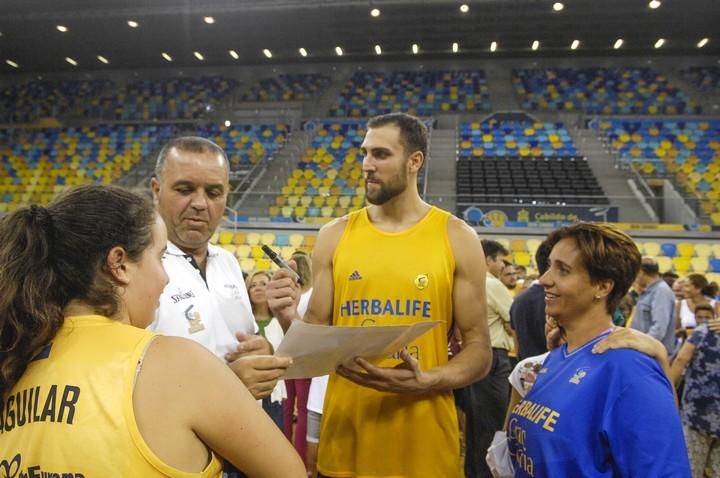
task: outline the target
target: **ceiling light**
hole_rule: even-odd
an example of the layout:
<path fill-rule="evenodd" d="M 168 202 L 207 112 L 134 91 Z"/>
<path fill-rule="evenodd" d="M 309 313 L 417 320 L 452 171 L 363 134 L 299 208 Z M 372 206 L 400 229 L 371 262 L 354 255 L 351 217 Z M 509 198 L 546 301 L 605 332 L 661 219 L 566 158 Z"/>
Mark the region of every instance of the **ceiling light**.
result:
<path fill-rule="evenodd" d="M 272 58 L 272 52 L 268 49 L 263 49 L 263 54 L 268 58 Z"/>
<path fill-rule="evenodd" d="M 6 63 L 10 66 L 14 68 L 19 68 L 19 64 L 12 60 L 8 59 L 6 59 Z"/>
<path fill-rule="evenodd" d="M 491 42 L 490 49 L 491 52 L 495 52 L 497 48 L 497 43 L 498 42 L 495 41 Z"/>
<path fill-rule="evenodd" d="M 564 4 L 560 2 L 555 2 L 552 7 L 554 11 L 558 12 L 563 10 L 564 8 Z"/>
<path fill-rule="evenodd" d="M 457 53 L 459 49 L 459 46 L 457 42 L 454 42 L 452 45 L 452 49 L 453 53 Z"/>
<path fill-rule="evenodd" d="M 657 49 L 662 47 L 664 45 L 665 41 L 662 37 L 655 42 L 654 47 L 655 48 Z"/>
<path fill-rule="evenodd" d="M 103 56 L 102 55 L 98 55 L 97 58 L 99 61 L 105 64 L 109 64 L 109 60 Z"/>
<path fill-rule="evenodd" d="M 171 62 L 173 61 L 172 57 L 167 53 L 163 51 L 161 55 L 166 61 Z"/>
<path fill-rule="evenodd" d="M 233 59 L 238 60 L 239 58 L 239 57 L 238 53 L 234 50 L 229 50 L 229 54 Z"/>
<path fill-rule="evenodd" d="M 418 54 L 419 52 L 419 46 L 417 44 L 413 44 L 412 47 L 412 53 L 414 54 Z"/>
<path fill-rule="evenodd" d="M 623 39 L 619 38 L 620 39 L 617 39 L 613 46 L 614 49 L 620 49 L 624 42 Z"/>
<path fill-rule="evenodd" d="M 229 120 L 225 120 L 224 125 L 226 127 L 230 127 L 231 125 L 231 121 Z"/>
<path fill-rule="evenodd" d="M 70 57 L 65 57 L 65 61 L 72 65 L 73 66 L 77 66 L 78 64 L 78 62 L 74 59 Z"/>
<path fill-rule="evenodd" d="M 468 13 L 469 11 L 469 6 L 466 4 L 462 4 L 459 8 L 461 13 Z"/>
<path fill-rule="evenodd" d="M 136 21 L 132 20 L 128 20 L 127 23 L 129 27 L 133 28 L 137 28 L 139 25 L 140 24 Z"/>
<path fill-rule="evenodd" d="M 198 51 L 194 51 L 194 55 L 198 60 L 202 61 L 204 60 L 204 56 L 199 52 Z"/>
<path fill-rule="evenodd" d="M 306 49 L 301 47 L 298 51 L 302 57 L 307 57 L 308 54 Z"/>
<path fill-rule="evenodd" d="M 533 51 L 538 50 L 540 46 L 540 42 L 536 40 L 532 42 L 532 47 L 531 47 Z"/>
<path fill-rule="evenodd" d="M 702 38 L 697 44 L 697 48 L 701 48 L 705 46 L 709 41 L 709 39 L 707 38 Z"/>
<path fill-rule="evenodd" d="M 656 9 L 660 7 L 661 6 L 661 2 L 658 0 L 651 0 L 648 5 L 650 9 Z"/>
<path fill-rule="evenodd" d="M 381 13 L 379 9 L 377 8 L 373 8 L 370 12 L 371 16 L 376 17 L 380 16 Z"/>
<path fill-rule="evenodd" d="M 335 51 L 338 56 L 342 56 L 343 55 L 343 51 L 341 47 L 340 46 L 336 46 L 335 49 Z"/>
<path fill-rule="evenodd" d="M 380 45 L 375 45 L 374 49 L 376 54 L 379 55 L 383 54 L 382 53 L 382 50 Z"/>
<path fill-rule="evenodd" d="M 577 40 L 573 40 L 573 41 L 570 48 L 572 49 L 570 50 L 575 50 L 579 47 L 580 43 L 580 41 L 576 39 Z"/>
<path fill-rule="evenodd" d="M 56 28 L 59 31 L 64 33 L 68 31 L 68 28 L 66 26 L 62 25 L 57 25 Z"/>
<path fill-rule="evenodd" d="M 204 22 L 207 24 L 214 24 L 215 22 L 215 21 L 214 17 L 210 16 L 205 16 L 204 18 Z"/>

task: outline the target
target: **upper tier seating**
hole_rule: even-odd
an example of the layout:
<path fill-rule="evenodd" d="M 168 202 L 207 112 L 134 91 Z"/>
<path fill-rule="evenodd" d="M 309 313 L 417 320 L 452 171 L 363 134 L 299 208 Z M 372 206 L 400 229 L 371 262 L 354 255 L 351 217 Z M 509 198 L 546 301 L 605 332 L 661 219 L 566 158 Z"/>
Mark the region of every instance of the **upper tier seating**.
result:
<path fill-rule="evenodd" d="M 0 123 L 8 123 L 29 122 L 41 117 L 58 117 L 68 114 L 72 114 L 84 117 L 92 116 L 94 112 L 91 107 L 92 100 L 97 98 L 104 90 L 114 87 L 110 80 L 70 80 L 54 81 L 36 80 L 29 82 L 13 85 L 0 92 Z"/>
<path fill-rule="evenodd" d="M 694 66 L 681 71 L 683 78 L 689 81 L 702 90 L 712 92 L 720 89 L 720 66 Z"/>
<path fill-rule="evenodd" d="M 682 92 L 675 87 L 663 76 L 648 68 L 585 68 L 581 69 L 561 68 L 548 68 L 546 69 L 521 69 L 513 71 L 512 80 L 524 109 L 534 110 L 581 111 L 592 114 L 676 114 L 700 112 L 700 107 L 696 105 Z"/>
<path fill-rule="evenodd" d="M 227 127 L 214 124 L 208 124 L 199 128 L 195 134 L 212 140 L 225 150 L 230 163 L 231 172 L 238 173 L 248 169 L 254 164 L 270 157 L 283 146 L 289 133 L 289 126 L 284 124 L 264 125 L 234 125 Z"/>
<path fill-rule="evenodd" d="M 127 87 L 123 88 L 115 95 L 102 97 L 93 101 L 91 105 L 102 111 L 104 116 L 113 120 L 190 119 L 195 119 L 213 109 L 218 101 L 235 87 L 237 83 L 235 80 L 216 76 L 196 78 L 177 78 L 158 80 L 137 80 L 130 83 Z"/>
<path fill-rule="evenodd" d="M 260 80 L 250 88 L 250 91 L 242 96 L 242 101 L 304 101 L 315 97 L 320 94 L 325 87 L 330 83 L 330 78 L 324 75 L 314 74 L 285 74 L 274 77 L 266 78 Z"/>
<path fill-rule="evenodd" d="M 487 82 L 483 71 L 424 71 L 422 72 L 356 72 L 343 89 L 340 96 L 331 109 L 330 115 L 340 117 L 365 117 L 397 111 L 401 111 L 419 116 L 429 116 L 435 113 L 448 112 L 466 112 L 489 111 L 490 107 Z"/>
<path fill-rule="evenodd" d="M 625 162 L 635 165 L 640 173 L 648 176 L 672 174 L 678 183 L 684 188 L 686 193 L 698 199 L 704 212 L 710 215 L 714 224 L 720 224 L 720 119 L 694 120 L 677 119 L 673 120 L 637 120 L 616 119 L 599 121 L 597 126 L 609 141 L 612 147 Z"/>

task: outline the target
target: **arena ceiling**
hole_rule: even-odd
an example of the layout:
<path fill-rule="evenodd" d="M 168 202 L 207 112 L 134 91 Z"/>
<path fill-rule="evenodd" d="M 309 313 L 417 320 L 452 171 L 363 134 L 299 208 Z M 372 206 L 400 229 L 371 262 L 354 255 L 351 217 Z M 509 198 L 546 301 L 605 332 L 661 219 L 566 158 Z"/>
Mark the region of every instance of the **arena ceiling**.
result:
<path fill-rule="evenodd" d="M 376 60 L 375 44 L 380 46 L 383 59 L 411 58 L 413 44 L 418 45 L 418 54 L 430 58 L 454 55 L 473 57 L 584 55 L 720 55 L 720 2 L 716 0 L 661 0 L 659 8 L 650 8 L 648 0 L 561 0 L 565 8 L 555 12 L 553 0 L 363 0 L 115 0 L 3 0 L 0 6 L 0 73 L 156 68 L 185 66 Z M 621 49 L 612 49 L 618 37 L 624 39 Z M 703 37 L 709 39 L 701 49 L 696 46 Z M 574 40 L 580 40 L 576 51 L 569 49 Z M 660 38 L 665 40 L 661 48 L 653 48 Z M 470 8 L 466 13 L 459 10 L 463 2 Z M 540 48 L 534 52 L 530 46 L 537 40 Z M 272 58 L 264 56 L 263 49 L 271 50 Z M 379 16 L 371 16 L 372 8 L 380 10 Z M 496 42 L 497 51 L 490 52 L 491 42 Z M 452 53 L 452 43 L 458 44 L 458 53 Z M 336 54 L 337 45 L 344 51 L 341 57 Z M 305 48 L 308 57 L 301 56 L 299 48 Z M 134 29 L 128 24 L 129 20 L 138 23 Z M 78 66 L 71 65 L 66 58 L 72 59 Z M 164 51 L 172 61 L 161 56 Z"/>

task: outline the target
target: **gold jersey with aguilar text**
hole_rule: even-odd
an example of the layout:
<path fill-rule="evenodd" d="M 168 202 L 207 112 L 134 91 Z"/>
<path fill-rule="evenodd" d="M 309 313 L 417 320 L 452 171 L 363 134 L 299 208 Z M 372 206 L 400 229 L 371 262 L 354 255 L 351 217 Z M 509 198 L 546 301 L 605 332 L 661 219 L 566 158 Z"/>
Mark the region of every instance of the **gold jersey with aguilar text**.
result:
<path fill-rule="evenodd" d="M 155 334 L 100 316 L 68 316 L 53 340 L 28 366 L 21 378 L 0 401 L 0 476 L 17 478 L 48 477 L 90 478 L 97 477 L 220 477 L 222 464 L 213 454 L 209 464 L 202 473 L 186 473 L 167 465 L 154 454 L 143 440 L 135 420 L 132 398 L 135 376 L 139 361 Z"/>
<path fill-rule="evenodd" d="M 345 230 L 333 257 L 333 273 L 334 291 L 333 324 L 347 326 L 371 326 L 409 324 L 422 321 L 439 320 L 443 322 L 408 345 L 406 350 L 419 361 L 421 369 L 429 369 L 447 363 L 448 332 L 452 323 L 452 297 L 455 263 L 447 232 L 449 213 L 433 207 L 416 225 L 402 232 L 392 233 L 383 232 L 371 224 L 366 208 L 350 214 Z M 459 457 L 457 417 L 451 392 L 426 394 L 419 396 L 381 392 L 360 386 L 335 375 L 331 375 L 324 407 L 321 436 L 329 438 L 320 442 L 318 468 L 323 474 L 335 477 L 459 477 Z M 392 367 L 401 363 L 398 353 L 379 362 L 379 366 Z"/>

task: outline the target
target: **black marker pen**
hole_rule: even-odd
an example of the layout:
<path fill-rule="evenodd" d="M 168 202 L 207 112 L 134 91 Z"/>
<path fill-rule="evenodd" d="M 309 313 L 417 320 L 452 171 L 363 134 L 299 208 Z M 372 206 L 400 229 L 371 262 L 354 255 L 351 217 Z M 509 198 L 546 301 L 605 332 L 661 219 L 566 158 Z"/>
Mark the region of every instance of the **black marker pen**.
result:
<path fill-rule="evenodd" d="M 285 268 L 291 272 L 294 276 L 295 279 L 302 287 L 303 283 L 300 277 L 289 265 L 280 255 L 275 252 L 269 247 L 263 244 L 261 247 L 263 251 L 278 267 Z"/>

